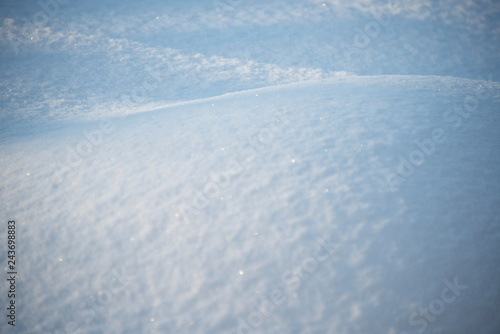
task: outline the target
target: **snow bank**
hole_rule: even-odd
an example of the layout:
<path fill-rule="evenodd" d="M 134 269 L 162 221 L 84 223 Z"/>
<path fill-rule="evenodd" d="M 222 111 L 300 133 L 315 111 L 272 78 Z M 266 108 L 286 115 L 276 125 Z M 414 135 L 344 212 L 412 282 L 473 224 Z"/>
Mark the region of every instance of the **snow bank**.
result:
<path fill-rule="evenodd" d="M 256 89 L 119 117 L 107 117 L 85 122 L 47 123 L 29 134 L 15 127 L 2 133 L 0 145 L 0 208 L 5 217 L 18 221 L 19 256 L 19 333 L 70 333 L 82 329 L 84 333 L 398 333 L 492 333 L 500 324 L 493 311 L 498 304 L 498 202 L 500 179 L 498 141 L 500 85 L 493 81 L 424 76 L 348 77 Z M 5 296 L 6 285 L 0 286 L 0 295 Z"/>

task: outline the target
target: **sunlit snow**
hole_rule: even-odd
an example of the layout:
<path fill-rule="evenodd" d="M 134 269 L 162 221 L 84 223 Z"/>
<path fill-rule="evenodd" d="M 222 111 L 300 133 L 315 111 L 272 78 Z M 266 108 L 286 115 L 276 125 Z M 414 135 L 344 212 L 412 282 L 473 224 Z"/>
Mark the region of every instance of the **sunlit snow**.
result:
<path fill-rule="evenodd" d="M 6 1 L 0 3 L 0 218 L 0 241 L 4 284 L 0 285 L 2 309 L 0 333 L 326 333 L 338 334 L 493 333 L 499 332 L 500 224 L 500 113 L 500 3 L 487 0 L 411 1 L 407 0 L 201 1 Z M 15 328 L 9 321 L 8 227 L 10 220 L 16 220 Z"/>

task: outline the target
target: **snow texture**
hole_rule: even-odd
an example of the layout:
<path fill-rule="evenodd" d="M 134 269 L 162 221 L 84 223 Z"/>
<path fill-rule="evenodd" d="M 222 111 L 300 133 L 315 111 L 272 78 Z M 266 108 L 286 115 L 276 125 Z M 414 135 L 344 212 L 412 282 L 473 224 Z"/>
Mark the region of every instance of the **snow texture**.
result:
<path fill-rule="evenodd" d="M 494 1 L 375 1 L 245 1 L 237 0 L 168 2 L 50 1 L 4 1 L 0 6 L 0 204 L 3 281 L 0 290 L 2 305 L 8 305 L 7 220 L 16 220 L 16 327 L 10 326 L 3 310 L 0 333 L 329 333 L 336 334 L 495 333 L 499 331 L 500 154 L 500 111 L 500 5 Z"/>

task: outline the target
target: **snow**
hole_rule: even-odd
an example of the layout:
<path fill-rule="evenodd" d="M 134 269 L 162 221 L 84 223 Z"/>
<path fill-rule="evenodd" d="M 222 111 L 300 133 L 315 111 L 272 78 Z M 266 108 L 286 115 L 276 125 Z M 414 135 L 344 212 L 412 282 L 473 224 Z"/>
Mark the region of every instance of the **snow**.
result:
<path fill-rule="evenodd" d="M 500 106 L 498 4 L 487 1 L 354 1 L 349 6 L 339 1 L 222 1 L 226 6 L 190 1 L 179 4 L 114 2 L 60 2 L 49 19 L 14 49 L 12 35 L 22 38 L 23 20 L 42 10 L 40 4 L 6 1 L 1 5 L 0 186 L 0 210 L 3 221 L 17 220 L 16 329 L 1 320 L 1 333 L 318 333 L 494 333 L 500 328 L 498 279 L 500 166 L 499 144 Z M 370 36 L 369 44 L 356 48 L 357 35 L 381 13 L 390 13 L 391 22 Z M 0 228 L 4 271 L 7 279 L 7 227 Z M 8 284 L 0 285 L 0 296 L 7 302 Z"/>

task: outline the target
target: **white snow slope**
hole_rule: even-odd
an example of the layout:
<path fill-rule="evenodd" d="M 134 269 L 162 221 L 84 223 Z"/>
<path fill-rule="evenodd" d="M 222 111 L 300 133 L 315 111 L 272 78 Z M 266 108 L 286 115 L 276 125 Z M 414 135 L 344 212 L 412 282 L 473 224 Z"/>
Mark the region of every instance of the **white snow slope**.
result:
<path fill-rule="evenodd" d="M 19 327 L 30 333 L 59 332 L 73 321 L 90 333 L 145 333 L 151 328 L 163 333 L 237 333 L 239 322 L 256 333 L 372 333 L 411 333 L 431 325 L 435 333 L 493 333 L 499 322 L 495 309 L 498 305 L 498 199 L 500 178 L 497 131 L 500 85 L 493 82 L 433 77 L 352 77 L 327 81 L 263 88 L 129 116 L 78 124 L 36 135 L 2 140 L 2 202 L 4 214 L 19 221 L 20 302 Z M 109 294 L 115 270 L 133 276 L 123 289 Z M 454 298 L 454 302 L 431 305 L 438 315 L 409 318 L 437 298 Z M 417 165 L 397 179 L 400 157 Z M 446 280 L 468 288 L 442 296 Z M 99 298 L 99 292 L 104 293 L 94 314 L 86 298 Z M 275 305 L 262 306 L 272 293 L 282 296 Z M 467 104 L 476 94 L 482 98 L 478 105 Z M 414 141 L 423 142 L 427 153 L 422 153 Z M 325 249 L 317 250 L 322 239 Z"/>
<path fill-rule="evenodd" d="M 2 5 L 0 42 L 3 46 L 0 109 L 0 218 L 0 242 L 4 284 L 0 285 L 1 314 L 0 333 L 330 333 L 335 334 L 496 333 L 499 329 L 500 159 L 498 57 L 499 24 L 495 19 L 500 7 L 493 1 L 391 2 L 359 0 L 348 6 L 338 1 L 231 2 L 230 9 L 216 10 L 213 4 L 182 4 L 97 2 L 58 4 L 58 12 L 22 42 L 12 39 L 21 35 L 23 17 L 31 17 L 37 7 L 7 1 Z M 16 327 L 8 325 L 7 225 L 7 221 L 16 220 Z M 375 15 L 392 10 L 391 22 L 366 46 L 347 56 L 343 51 L 348 40 L 357 41 L 351 27 L 364 27 Z M 433 31 L 432 37 L 414 29 Z"/>

